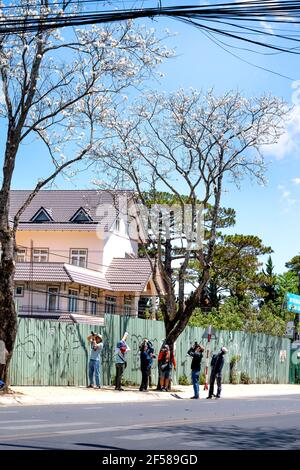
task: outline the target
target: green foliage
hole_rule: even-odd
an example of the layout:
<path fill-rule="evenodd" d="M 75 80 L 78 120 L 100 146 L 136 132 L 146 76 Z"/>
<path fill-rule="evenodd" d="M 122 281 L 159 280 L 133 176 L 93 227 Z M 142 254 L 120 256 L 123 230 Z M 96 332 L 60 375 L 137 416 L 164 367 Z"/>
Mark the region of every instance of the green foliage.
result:
<path fill-rule="evenodd" d="M 232 366 L 232 367 L 236 365 L 236 363 L 240 361 L 241 357 L 240 355 L 234 355 L 236 356 L 232 356 L 230 360 L 230 366 Z"/>
<path fill-rule="evenodd" d="M 275 302 L 277 300 L 278 296 L 277 281 L 277 277 L 274 272 L 274 267 L 273 262 L 271 256 L 269 256 L 266 265 L 265 273 L 263 269 L 264 278 L 261 286 L 262 288 L 262 297 L 264 298 L 264 302 L 267 303 L 271 301 L 271 302 Z"/>
<path fill-rule="evenodd" d="M 272 249 L 263 245 L 262 240 L 258 237 L 250 235 L 226 235 L 222 237 L 216 248 L 214 260 L 214 269 L 218 278 L 218 284 L 229 291 L 233 297 L 237 297 L 239 300 L 243 300 L 251 292 L 254 294 L 258 293 L 261 285 L 263 275 L 257 270 L 260 266 L 259 256 L 272 252 Z"/>
<path fill-rule="evenodd" d="M 281 301 L 283 301 L 286 294 L 286 293 L 290 292 L 288 293 L 298 294 L 298 276 L 295 272 L 291 271 L 289 271 L 277 276 L 278 295 Z"/>
<path fill-rule="evenodd" d="M 127 380 L 122 378 L 121 383 L 122 386 L 136 386 L 140 385 L 139 383 L 132 381 Z"/>
<path fill-rule="evenodd" d="M 159 308 L 156 312 L 156 320 L 159 321 L 163 321 L 163 314 L 161 310 Z"/>
<path fill-rule="evenodd" d="M 204 385 L 206 381 L 205 375 L 203 372 L 200 376 L 199 383 L 200 381 L 200 385 Z"/>
<path fill-rule="evenodd" d="M 123 377 L 121 379 L 121 386 L 135 386 L 139 385 L 138 383 L 127 380 Z M 115 381 L 116 377 L 114 375 L 112 376 L 111 377 L 111 385 L 114 386 L 115 386 Z"/>
<path fill-rule="evenodd" d="M 270 277 L 275 276 L 274 269 L 275 268 L 272 260 L 271 256 L 269 256 L 266 264 L 266 271 L 265 269 L 266 275 L 268 275 Z"/>
<path fill-rule="evenodd" d="M 249 375 L 247 373 L 243 372 L 242 371 L 240 378 L 240 383 L 245 384 L 251 384 L 251 379 Z"/>
<path fill-rule="evenodd" d="M 300 270 L 300 255 L 296 255 L 289 261 L 285 264 L 286 268 L 288 268 L 289 271 L 293 272 L 297 275 Z"/>
<path fill-rule="evenodd" d="M 190 379 L 185 375 L 181 375 L 183 376 L 180 376 L 178 381 L 179 385 L 190 385 L 191 383 Z"/>
<path fill-rule="evenodd" d="M 247 298 L 241 301 L 233 297 L 228 297 L 220 306 L 219 310 L 213 309 L 207 314 L 203 313 L 200 309 L 196 309 L 190 320 L 189 325 L 205 328 L 211 325 L 215 328 L 221 330 L 235 330 L 244 331 L 252 333 L 263 333 L 271 335 L 281 336 L 285 334 L 286 322 L 293 318 L 293 313 L 283 310 L 280 306 L 270 302 L 264 305 L 259 309 L 254 307 L 251 303 L 251 299 Z"/>
<path fill-rule="evenodd" d="M 240 355 L 234 355 L 236 356 L 232 356 L 230 360 L 230 383 L 233 384 L 238 384 L 238 378 L 237 367 L 237 363 L 240 361 L 241 357 Z"/>
<path fill-rule="evenodd" d="M 251 235 L 242 235 L 238 234 L 232 235 L 223 235 L 219 234 L 219 239 L 216 245 L 211 272 L 211 277 L 205 293 L 206 299 L 208 299 L 210 307 L 214 307 L 219 308 L 220 301 L 227 296 L 235 297 L 241 302 L 250 295 L 253 300 L 258 297 L 262 297 L 262 289 L 261 285 L 265 282 L 266 275 L 260 271 L 261 262 L 259 261 L 259 257 L 272 252 L 271 248 L 263 245 L 262 241 L 259 237 Z M 199 262 L 195 261 L 191 265 L 191 270 L 190 280 L 195 282 L 199 276 L 201 269 Z M 205 304 L 200 303 L 201 307 L 205 307 Z"/>
<path fill-rule="evenodd" d="M 152 319 L 152 314 L 149 308 L 146 308 L 144 312 L 144 318 L 147 319 Z"/>

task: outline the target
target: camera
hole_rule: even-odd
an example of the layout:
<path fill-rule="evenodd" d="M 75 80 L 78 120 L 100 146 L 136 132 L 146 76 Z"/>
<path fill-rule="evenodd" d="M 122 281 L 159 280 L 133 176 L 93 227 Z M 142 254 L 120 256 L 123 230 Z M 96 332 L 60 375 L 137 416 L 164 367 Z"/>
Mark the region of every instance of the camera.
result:
<path fill-rule="evenodd" d="M 144 339 L 140 345 L 139 350 L 142 351 L 146 345 L 148 354 L 151 354 L 153 358 L 155 358 L 154 353 L 154 349 L 153 345 L 151 341 L 147 339 Z"/>

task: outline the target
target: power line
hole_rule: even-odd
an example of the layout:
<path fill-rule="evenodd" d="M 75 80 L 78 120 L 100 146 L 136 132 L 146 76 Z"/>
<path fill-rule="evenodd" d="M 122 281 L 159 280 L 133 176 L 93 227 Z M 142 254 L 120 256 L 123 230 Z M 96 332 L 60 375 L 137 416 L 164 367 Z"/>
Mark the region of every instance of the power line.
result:
<path fill-rule="evenodd" d="M 124 273 L 124 272 L 131 273 L 132 275 L 132 270 L 114 267 L 110 265 L 104 264 L 102 263 L 89 261 L 87 265 L 92 265 L 96 266 L 109 268 L 110 266 L 112 270 L 117 271 Z M 70 261 L 70 256 L 59 254 L 58 251 L 49 251 L 48 249 L 48 254 L 51 255 L 68 260 L 68 261 L 69 262 L 65 264 L 71 264 Z M 133 258 L 119 258 L 117 259 L 132 260 L 144 260 L 147 258 L 137 258 L 131 257 Z M 30 251 L 31 247 L 30 246 L 22 245 L 18 245 L 18 248 L 22 248 L 29 249 Z M 32 249 L 47 249 L 40 247 L 36 246 Z M 82 249 L 83 250 L 85 248 L 73 248 L 78 250 Z M 41 264 L 38 262 L 34 263 L 37 264 Z M 63 251 L 65 250 L 61 250 L 59 251 Z"/>
<path fill-rule="evenodd" d="M 220 48 L 229 54 L 243 62 L 249 65 L 259 69 L 273 74 L 282 78 L 284 78 L 290 81 L 294 81 L 295 79 L 288 76 L 275 71 L 262 66 L 260 66 L 249 61 L 234 53 L 226 48 L 225 45 L 228 47 L 233 47 L 227 44 L 224 45 L 224 42 L 213 37 L 212 36 L 209 32 L 204 32 L 203 30 L 203 34 L 205 35 Z"/>
<path fill-rule="evenodd" d="M 298 25 L 300 21 L 300 0 L 280 0 L 276 1 L 270 0 L 260 1 L 242 2 L 187 6 L 182 5 L 165 7 L 161 5 L 155 8 L 136 8 L 117 10 L 97 11 L 88 9 L 79 13 L 66 12 L 62 15 L 54 10 L 40 14 L 34 14 L 30 10 L 24 15 L 13 14 L 4 16 L 0 26 L 0 34 L 13 34 L 43 31 L 70 26 L 81 26 L 93 24 L 109 23 L 141 18 L 168 17 L 187 23 L 200 29 L 228 36 L 232 39 L 246 41 L 252 45 L 295 54 L 300 54 L 296 50 L 280 45 L 268 43 L 260 39 L 254 40 L 243 37 L 245 26 L 242 26 L 242 22 L 252 23 L 265 22 Z M 262 30 L 252 31 L 258 35 L 280 39 L 282 41 L 297 41 L 296 37 L 271 34 L 262 28 Z M 82 0 L 77 2 L 54 3 L 49 5 L 74 6 L 80 6 L 86 4 L 92 5 L 96 3 L 90 0 Z M 221 27 L 226 24 L 230 20 L 233 27 L 237 28 L 237 34 L 230 33 Z M 217 28 L 210 27 L 205 23 L 213 21 L 219 23 Z M 23 10 L 33 6 L 25 4 Z M 22 9 L 22 5 L 16 8 Z M 39 4 L 40 9 L 44 7 Z"/>
<path fill-rule="evenodd" d="M 60 292 L 54 293 L 47 291 L 49 290 L 40 289 L 32 287 L 24 287 L 24 291 L 31 293 L 44 294 L 47 296 L 51 296 L 52 295 L 58 298 L 64 298 L 68 300 L 71 299 L 75 299 L 78 301 L 86 302 L 90 305 L 95 304 L 98 306 L 105 306 L 107 302 L 99 301 L 95 299 L 91 299 L 91 297 L 86 297 L 78 295 L 77 296 L 70 294 Z M 149 295 L 145 295 L 141 298 L 150 298 L 154 297 L 155 298 L 160 296 Z M 120 310 L 115 310 L 115 313 L 124 313 L 124 309 Z M 109 297 L 114 297 L 118 298 L 118 296 L 111 294 L 105 294 Z M 121 297 L 134 297 L 130 294 L 126 294 Z M 139 310 L 147 310 L 147 306 L 143 307 L 142 305 Z M 17 281 L 17 285 L 21 285 L 21 281 Z M 46 309 L 40 309 L 40 311 L 50 311 Z M 79 310 L 76 310 L 77 311 L 67 313 L 78 313 Z M 77 290 L 74 288 L 69 288 L 72 290 Z M 19 298 L 18 295 L 15 300 Z M 125 303 L 124 307 L 127 305 Z M 88 286 L 84 286 L 87 288 Z"/>

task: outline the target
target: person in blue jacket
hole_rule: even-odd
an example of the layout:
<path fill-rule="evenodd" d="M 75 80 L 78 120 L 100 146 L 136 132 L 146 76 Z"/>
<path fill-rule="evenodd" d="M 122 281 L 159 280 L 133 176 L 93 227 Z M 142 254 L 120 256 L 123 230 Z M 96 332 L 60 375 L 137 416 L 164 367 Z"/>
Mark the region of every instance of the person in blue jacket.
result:
<path fill-rule="evenodd" d="M 148 342 L 144 341 L 141 346 L 140 351 L 140 362 L 142 377 L 142 379 L 139 391 L 147 391 L 149 380 L 149 376 L 151 372 L 151 368 L 153 361 L 153 356 L 152 358 L 153 353 L 150 352 Z"/>

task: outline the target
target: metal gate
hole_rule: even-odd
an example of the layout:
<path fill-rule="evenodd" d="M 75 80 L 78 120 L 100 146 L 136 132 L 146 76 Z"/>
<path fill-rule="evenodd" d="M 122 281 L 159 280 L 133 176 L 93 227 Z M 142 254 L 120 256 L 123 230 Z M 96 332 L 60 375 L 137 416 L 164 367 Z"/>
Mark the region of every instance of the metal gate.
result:
<path fill-rule="evenodd" d="M 300 343 L 296 344 L 294 344 L 296 343 L 292 344 L 292 347 L 290 355 L 290 383 L 293 384 L 300 384 Z"/>

